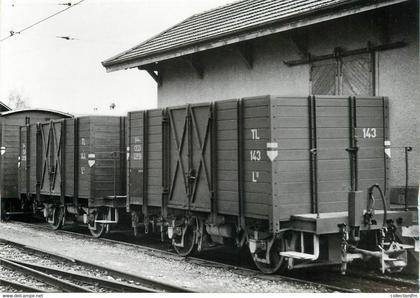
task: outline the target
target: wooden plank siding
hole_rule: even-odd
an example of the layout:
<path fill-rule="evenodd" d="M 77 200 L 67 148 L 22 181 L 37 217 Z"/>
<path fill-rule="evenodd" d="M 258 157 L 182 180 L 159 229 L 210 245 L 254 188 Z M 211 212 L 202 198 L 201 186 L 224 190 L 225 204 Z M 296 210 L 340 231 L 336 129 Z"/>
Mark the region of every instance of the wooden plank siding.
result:
<path fill-rule="evenodd" d="M 270 97 L 266 96 L 262 97 L 248 98 L 243 99 L 242 114 L 243 112 L 243 147 L 244 151 L 243 158 L 243 173 L 244 197 L 245 205 L 244 207 L 245 217 L 256 218 L 271 219 L 272 201 L 272 164 L 266 153 L 267 151 L 267 144 L 272 142 L 271 132 L 270 101 Z"/>
<path fill-rule="evenodd" d="M 117 195 L 125 195 L 126 188 L 125 177 L 126 166 L 125 135 L 125 117 L 97 116 L 87 116 L 74 119 L 57 120 L 30 126 L 30 164 L 28 168 L 30 172 L 29 179 L 29 193 L 33 195 L 41 195 L 58 197 L 63 196 L 69 198 L 81 198 L 88 199 L 89 206 L 93 207 L 97 205 L 103 197 Z M 57 144 L 46 152 L 47 142 L 47 134 L 53 128 L 63 132 L 61 143 L 61 149 L 59 154 Z M 41 184 L 46 158 L 49 162 L 47 171 L 51 171 L 51 161 L 60 161 L 56 170 L 59 176 L 52 180 L 46 173 L 43 184 Z M 21 138 L 21 146 L 27 146 L 26 139 Z M 41 128 L 44 132 L 44 136 L 39 133 Z M 94 161 L 94 164 L 89 164 L 89 160 Z M 114 178 L 115 180 L 115 194 L 114 191 Z M 42 188 L 38 190 L 37 184 Z M 24 180 L 19 183 L 24 185 Z M 21 179 L 26 175 L 20 175 Z M 27 129 L 26 126 L 20 129 Z M 63 179 L 62 184 L 59 179 Z"/>
<path fill-rule="evenodd" d="M 216 102 L 215 106 L 216 120 L 216 154 L 217 158 L 216 163 L 217 174 L 216 182 L 217 188 L 216 192 L 218 213 L 225 215 L 239 215 L 239 196 L 238 173 L 238 106 L 236 98 L 235 100 L 229 100 Z"/>
<path fill-rule="evenodd" d="M 352 184 L 351 162 L 348 150 L 351 146 L 350 98 L 342 96 L 291 97 L 263 96 L 259 97 L 218 101 L 212 104 L 188 105 L 156 110 L 132 112 L 128 114 L 130 156 L 129 161 L 129 205 L 162 207 L 162 197 L 166 196 L 165 187 L 169 190 L 168 201 L 169 210 L 187 210 L 209 214 L 214 211 L 219 215 L 239 216 L 243 212 L 244 219 L 259 219 L 272 223 L 272 230 L 280 230 L 280 222 L 289 220 L 292 215 L 305 213 L 346 211 L 348 194 Z M 386 172 L 384 157 L 384 99 L 378 97 L 356 98 L 356 127 L 354 128 L 356 143 L 359 148 L 357 178 L 359 189 L 366 192 L 368 187 L 376 182 L 385 186 Z M 364 128 L 375 128 L 375 135 L 368 138 L 361 135 Z M 316 151 L 316 170 L 312 158 L 311 149 Z M 216 210 L 211 205 L 213 189 L 216 201 Z M 212 125 L 213 129 L 207 133 L 207 123 Z M 311 136 L 316 143 L 316 148 L 312 148 Z M 204 172 L 204 163 L 208 172 L 208 180 Z M 197 198 L 191 193 L 196 186 Z M 170 178 L 168 183 L 165 179 L 166 174 Z M 164 134 L 169 136 L 165 142 Z M 271 151 L 277 151 L 275 157 Z M 202 173 L 198 174 L 200 165 Z"/>
<path fill-rule="evenodd" d="M 274 98 L 271 100 L 272 142 L 278 143 L 278 155 L 273 162 L 273 194 L 274 208 L 272 212 L 277 215 L 277 219 L 284 220 L 289 218 L 291 214 L 302 213 L 307 213 L 311 211 L 310 176 L 309 167 L 310 169 L 310 156 L 308 98 L 290 98 Z"/>
<path fill-rule="evenodd" d="M 158 207 L 162 207 L 162 191 L 163 179 L 162 170 L 163 164 L 162 151 L 163 147 L 162 132 L 163 110 L 159 109 L 157 110 L 150 110 L 146 112 L 142 111 L 131 112 L 128 114 L 129 132 L 129 148 L 130 148 L 128 177 L 129 181 L 129 188 L 128 205 L 136 205 L 143 206 L 145 203 L 147 206 Z M 144 139 L 145 132 L 147 140 Z"/>
<path fill-rule="evenodd" d="M 274 98 L 272 102 L 272 139 L 278 142 L 278 156 L 273 163 L 273 200 L 279 202 L 279 220 L 288 220 L 292 214 L 312 213 L 313 195 L 311 191 L 310 156 L 308 98 Z M 351 148 L 350 139 L 349 97 L 341 96 L 315 96 L 315 102 L 316 108 L 317 178 L 318 212 L 338 212 L 347 210 L 348 193 L 351 189 L 350 155 L 347 149 Z M 385 178 L 386 174 L 384 151 L 384 99 L 379 97 L 373 98 L 356 98 L 356 124 L 355 131 L 356 146 L 360 148 L 357 153 L 357 178 L 358 190 L 366 191 L 371 185 L 377 183 L 386 190 Z M 363 136 L 363 129 L 374 128 L 375 136 L 369 137 Z"/>
<path fill-rule="evenodd" d="M 7 147 L 4 155 L 1 156 L 0 167 L 0 174 L 1 196 L 5 198 L 16 198 L 19 196 L 18 189 L 18 159 L 21 149 L 19 146 L 19 141 L 20 127 L 28 123 L 33 123 L 42 122 L 54 119 L 59 119 L 65 117 L 64 114 L 45 110 L 30 110 L 26 111 L 10 112 L 0 116 L 1 146 Z M 31 150 L 31 156 L 33 153 Z"/>
<path fill-rule="evenodd" d="M 91 151 L 88 153 L 88 158 L 83 162 L 87 162 L 90 170 L 90 187 L 89 206 L 95 206 L 98 198 L 115 195 L 118 196 L 126 195 L 125 170 L 125 140 L 124 136 L 125 132 L 125 117 L 98 116 L 90 117 L 90 134 L 89 138 L 90 142 L 89 147 Z M 95 164 L 91 167 L 88 162 L 90 158 L 89 154 L 95 154 Z M 78 162 L 82 163 L 82 159 Z M 80 177 L 79 181 L 83 180 Z"/>

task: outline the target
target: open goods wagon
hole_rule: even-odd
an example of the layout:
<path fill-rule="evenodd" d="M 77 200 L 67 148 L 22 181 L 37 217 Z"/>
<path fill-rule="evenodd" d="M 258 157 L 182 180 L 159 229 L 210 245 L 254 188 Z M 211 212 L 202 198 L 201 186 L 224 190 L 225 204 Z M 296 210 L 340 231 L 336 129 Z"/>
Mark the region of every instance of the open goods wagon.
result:
<path fill-rule="evenodd" d="M 387 173 L 388 167 L 388 99 L 381 97 L 335 97 L 327 96 L 291 97 L 285 98 L 266 96 L 175 107 L 146 111 L 129 112 L 128 117 L 128 184 L 126 208 L 130 212 L 134 231 L 159 227 L 162 235 L 167 231 L 177 253 L 187 255 L 208 245 L 225 244 L 229 243 L 238 246 L 248 245 L 256 265 L 264 272 L 273 273 L 280 269 L 308 266 L 308 263 L 341 264 L 344 273 L 347 263 L 355 259 L 379 258 L 382 271 L 401 270 L 406 264 L 406 246 L 396 242 L 396 232 L 412 224 L 411 213 L 407 211 L 389 210 Z"/>
<path fill-rule="evenodd" d="M 19 129 L 21 125 L 47 121 L 54 119 L 73 117 L 71 115 L 57 111 L 38 109 L 24 109 L 4 112 L 0 114 L 0 140 L 1 146 L 0 150 L 1 154 L 0 165 L 0 197 L 1 205 L 0 209 L 2 218 L 7 218 L 13 215 L 22 214 L 33 206 L 28 206 L 27 201 L 20 201 L 18 191 L 18 166 L 20 162 L 19 157 Z M 21 149 L 26 151 L 25 147 Z"/>
<path fill-rule="evenodd" d="M 125 207 L 125 163 L 125 117 L 99 116 L 88 116 L 71 119 L 63 119 L 28 125 L 20 127 L 20 143 L 19 192 L 22 197 L 32 198 L 39 208 L 44 209 L 44 215 L 55 229 L 59 228 L 66 220 L 80 221 L 88 224 L 93 235 L 102 234 L 104 225 L 96 226 L 95 219 L 110 222 L 118 220 L 118 207 Z"/>

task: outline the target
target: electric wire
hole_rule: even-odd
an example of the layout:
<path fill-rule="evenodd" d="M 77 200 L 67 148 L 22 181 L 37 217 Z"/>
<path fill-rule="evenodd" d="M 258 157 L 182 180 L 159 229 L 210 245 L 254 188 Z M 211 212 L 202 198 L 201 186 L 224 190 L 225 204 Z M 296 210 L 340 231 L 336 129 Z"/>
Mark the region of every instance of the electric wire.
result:
<path fill-rule="evenodd" d="M 2 42 L 18 34 L 20 34 L 25 31 L 30 29 L 31 28 L 56 16 L 80 4 L 87 0 L 80 0 L 80 1 L 59 11 L 34 23 L 18 31 L 10 31 L 10 35 L 7 36 L 1 39 L 0 38 L 0 42 Z"/>

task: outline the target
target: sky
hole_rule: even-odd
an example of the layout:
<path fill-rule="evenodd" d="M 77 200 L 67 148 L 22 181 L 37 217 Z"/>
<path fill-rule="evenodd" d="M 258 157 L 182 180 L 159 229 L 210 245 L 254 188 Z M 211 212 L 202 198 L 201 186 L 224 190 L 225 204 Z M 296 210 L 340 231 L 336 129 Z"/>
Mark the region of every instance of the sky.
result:
<path fill-rule="evenodd" d="M 26 31 L 0 42 L 0 100 L 6 103 L 10 93 L 18 93 L 27 99 L 27 104 L 33 108 L 47 108 L 75 114 L 124 114 L 128 111 L 155 108 L 157 104 L 157 87 L 155 82 L 146 72 L 135 69 L 107 73 L 101 64 L 102 61 L 134 46 L 192 15 L 235 1 L 233 0 L 86 0 L 80 4 Z M 80 0 L 0 0 L 0 39 L 9 35 L 11 30 L 16 32 L 67 7 L 63 3 L 76 3 Z M 65 40 L 56 36 L 68 36 L 75 40 Z M 116 107 L 112 112 L 109 107 L 113 102 Z"/>

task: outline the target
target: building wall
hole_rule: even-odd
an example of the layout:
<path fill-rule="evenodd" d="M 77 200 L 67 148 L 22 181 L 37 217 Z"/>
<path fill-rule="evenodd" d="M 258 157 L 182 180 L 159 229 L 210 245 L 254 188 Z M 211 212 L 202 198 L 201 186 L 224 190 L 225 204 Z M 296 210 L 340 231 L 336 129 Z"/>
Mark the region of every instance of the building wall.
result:
<path fill-rule="evenodd" d="M 419 25 L 418 18 L 419 8 L 404 9 L 401 5 L 398 9 L 393 9 L 391 12 L 390 22 L 389 26 L 391 39 L 402 39 L 408 42 L 410 46 L 397 50 L 382 52 L 378 54 L 378 76 L 377 83 L 378 95 L 389 96 L 390 114 L 390 135 L 392 151 L 391 166 L 390 171 L 391 185 L 401 187 L 405 186 L 405 167 L 404 146 L 411 146 L 415 149 L 409 154 L 409 184 L 413 186 L 418 186 L 420 177 L 420 156 L 419 152 L 420 148 L 419 107 L 420 98 L 419 59 Z"/>
<path fill-rule="evenodd" d="M 392 144 L 392 154 L 390 176 L 391 187 L 404 186 L 405 178 L 404 149 L 399 147 L 410 146 L 419 148 L 419 121 L 416 114 L 420 100 L 418 39 L 419 33 L 417 0 L 400 5 L 327 22 L 298 30 L 299 34 L 312 55 L 321 55 L 331 53 L 337 47 L 347 50 L 362 48 L 370 41 L 373 45 L 404 40 L 408 42 L 407 47 L 376 53 L 376 67 L 375 94 L 382 96 L 388 96 L 390 100 L 390 137 Z M 253 40 L 254 52 L 254 66 L 250 70 L 235 51 L 222 48 L 202 53 L 201 60 L 204 67 L 204 78 L 200 79 L 192 67 L 181 59 L 168 61 L 162 65 L 163 84 L 158 88 L 158 103 L 159 107 L 198 102 L 202 102 L 269 94 L 284 96 L 296 95 L 300 96 L 310 94 L 310 65 L 305 65 L 290 67 L 286 66 L 283 61 L 301 58 L 297 46 L 290 38 L 289 32 Z M 419 155 L 416 148 L 410 155 L 410 186 L 417 186 L 419 181 Z M 390 19 L 380 17 L 386 14 Z"/>
<path fill-rule="evenodd" d="M 158 92 L 158 103 L 159 107 L 177 104 L 218 100 L 256 95 L 270 94 L 295 95 L 297 90 L 302 90 L 302 94 L 309 94 L 309 74 L 307 65 L 290 68 L 283 63 L 283 59 L 294 59 L 296 50 L 288 40 L 280 36 L 256 41 L 255 46 L 254 68 L 250 71 L 237 53 L 224 48 L 215 50 L 202 55 L 201 59 L 204 66 L 204 78 L 200 79 L 192 67 L 184 61 L 172 61 L 164 65 L 163 76 L 163 83 Z"/>

